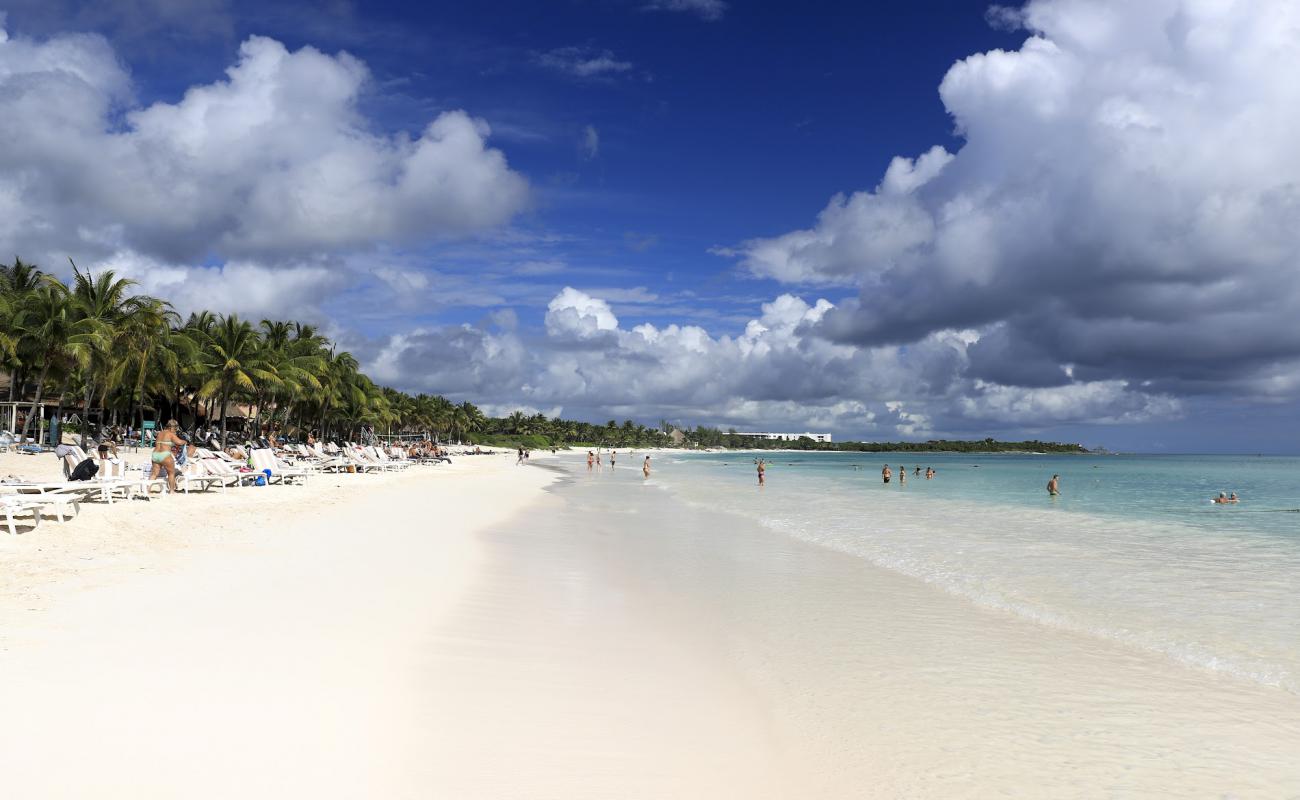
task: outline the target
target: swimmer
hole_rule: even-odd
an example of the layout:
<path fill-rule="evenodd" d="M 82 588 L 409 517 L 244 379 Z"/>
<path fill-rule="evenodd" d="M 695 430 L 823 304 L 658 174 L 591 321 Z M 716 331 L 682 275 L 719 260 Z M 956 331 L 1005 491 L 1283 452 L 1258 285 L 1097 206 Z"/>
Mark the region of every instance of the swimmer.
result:
<path fill-rule="evenodd" d="M 887 484 L 891 482 L 892 474 L 890 467 L 886 464 L 882 469 L 882 477 L 883 483 Z"/>
<path fill-rule="evenodd" d="M 934 475 L 936 474 L 934 468 L 926 467 L 925 479 L 929 480 L 933 479 Z"/>
<path fill-rule="evenodd" d="M 1239 501 L 1234 491 L 1230 496 L 1223 492 L 1220 492 L 1218 497 L 1214 498 L 1213 503 L 1218 504 L 1227 504 L 1238 503 Z"/>
<path fill-rule="evenodd" d="M 921 474 L 921 469 L 918 464 L 918 466 L 916 466 L 914 472 L 914 476 L 920 476 Z"/>
<path fill-rule="evenodd" d="M 1049 495 L 1054 497 L 1060 495 L 1059 482 L 1059 475 L 1054 474 L 1046 486 Z"/>

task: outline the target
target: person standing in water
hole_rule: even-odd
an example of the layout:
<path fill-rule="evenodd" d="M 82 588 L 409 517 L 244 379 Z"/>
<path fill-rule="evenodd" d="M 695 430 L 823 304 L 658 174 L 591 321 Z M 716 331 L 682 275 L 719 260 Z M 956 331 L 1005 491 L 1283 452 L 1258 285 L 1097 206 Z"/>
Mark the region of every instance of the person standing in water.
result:
<path fill-rule="evenodd" d="M 899 474 L 899 479 L 900 485 L 906 483 L 907 471 L 905 465 L 900 465 Z"/>
<path fill-rule="evenodd" d="M 765 486 L 765 462 L 760 458 L 757 462 L 757 469 L 758 485 L 761 487 Z"/>
<path fill-rule="evenodd" d="M 642 469 L 644 478 L 648 478 L 650 476 L 651 472 L 650 456 L 648 454 L 644 460 Z"/>
<path fill-rule="evenodd" d="M 592 470 L 594 463 L 594 456 L 593 452 L 589 450 L 587 456 L 587 464 L 589 471 Z"/>
<path fill-rule="evenodd" d="M 1050 496 L 1058 496 L 1060 492 L 1059 487 L 1059 475 L 1054 474 L 1048 483 L 1046 488 Z"/>
<path fill-rule="evenodd" d="M 891 482 L 892 474 L 891 468 L 886 464 L 882 469 L 882 477 L 883 483 L 887 484 Z"/>
<path fill-rule="evenodd" d="M 610 458 L 610 465 L 612 469 L 616 463 L 616 458 L 617 452 L 615 451 L 611 451 Z"/>

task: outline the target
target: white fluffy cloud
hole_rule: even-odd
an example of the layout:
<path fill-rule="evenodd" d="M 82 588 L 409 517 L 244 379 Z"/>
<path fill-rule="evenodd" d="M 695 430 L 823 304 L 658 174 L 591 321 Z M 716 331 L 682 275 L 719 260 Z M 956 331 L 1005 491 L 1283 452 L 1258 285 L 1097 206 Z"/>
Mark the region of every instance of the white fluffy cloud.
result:
<path fill-rule="evenodd" d="M 1179 413 L 1178 401 L 1117 382 L 1081 382 L 1024 391 L 970 377 L 971 350 L 981 339 L 975 331 L 937 332 L 910 346 L 860 346 L 830 342 L 814 332 L 835 306 L 824 299 L 811 304 L 789 293 L 767 303 L 737 336 L 716 336 L 696 325 L 623 325 L 604 298 L 567 286 L 548 303 L 543 338 L 532 338 L 511 328 L 456 327 L 391 337 L 367 361 L 376 374 L 413 389 L 493 398 L 494 407 L 546 408 L 560 405 L 576 415 L 654 417 L 746 427 L 775 425 L 892 437 L 989 428 L 1010 429 L 1088 421 L 1136 422 Z M 451 376 L 445 364 L 471 362 L 467 375 Z"/>
<path fill-rule="evenodd" d="M 742 262 L 754 274 L 793 283 L 856 286 L 860 295 L 826 316 L 818 331 L 836 341 L 866 345 L 912 342 L 942 330 L 975 329 L 997 340 L 984 347 L 975 367 L 987 378 L 1043 387 L 1036 397 L 1078 398 L 1079 390 L 1050 387 L 1079 382 L 1101 387 L 1150 381 L 1156 392 L 1294 393 L 1300 371 L 1300 225 L 1300 81 L 1300 5 L 1290 0 L 1257 0 L 1248 4 L 1194 0 L 1034 0 L 1021 9 L 995 11 L 998 25 L 1025 27 L 1028 36 L 1019 50 L 980 53 L 955 63 L 940 85 L 940 95 L 965 143 L 953 154 L 937 146 L 914 160 L 895 159 L 876 188 L 833 198 L 811 228 L 745 243 Z"/>
<path fill-rule="evenodd" d="M 104 39 L 88 35 L 64 35 L 41 41 L 15 36 L 0 38 L 0 142 L 0 238 L 28 257 L 61 262 L 66 253 L 93 259 L 124 250 L 174 263 L 219 257 L 273 261 L 397 241 L 423 241 L 490 228 L 509 220 L 528 200 L 528 183 L 509 168 L 502 153 L 487 146 L 488 125 L 458 110 L 439 114 L 417 137 L 379 133 L 362 114 L 358 103 L 370 79 L 365 65 L 347 54 L 329 55 L 307 47 L 292 52 L 270 38 L 249 37 L 223 80 L 190 88 L 178 102 L 135 103 L 131 76 Z"/>

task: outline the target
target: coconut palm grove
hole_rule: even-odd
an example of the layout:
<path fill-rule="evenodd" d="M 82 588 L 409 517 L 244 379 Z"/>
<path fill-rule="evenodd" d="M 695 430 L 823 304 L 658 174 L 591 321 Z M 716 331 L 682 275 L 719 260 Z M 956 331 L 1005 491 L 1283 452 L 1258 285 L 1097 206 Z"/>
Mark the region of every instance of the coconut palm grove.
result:
<path fill-rule="evenodd" d="M 204 427 L 218 431 L 223 441 L 271 428 L 290 438 L 312 431 L 326 438 L 354 438 L 365 425 L 382 434 L 429 434 L 449 440 L 543 448 L 555 444 L 588 443 L 615 446 L 648 446 L 666 443 L 667 432 L 628 421 L 599 425 L 515 412 L 504 418 L 489 418 L 471 401 L 455 403 L 439 395 L 405 393 L 372 382 L 351 354 L 341 350 L 314 326 L 297 321 L 241 319 L 237 314 L 193 313 L 183 320 L 167 300 L 137 292 L 133 281 L 119 277 L 112 271 L 74 269 L 71 285 L 19 258 L 0 267 L 0 354 L 9 377 L 8 401 L 23 404 L 19 434 L 34 437 L 41 408 L 47 420 L 73 415 L 93 425 L 142 427 L 146 422 L 176 419 L 185 427 Z"/>

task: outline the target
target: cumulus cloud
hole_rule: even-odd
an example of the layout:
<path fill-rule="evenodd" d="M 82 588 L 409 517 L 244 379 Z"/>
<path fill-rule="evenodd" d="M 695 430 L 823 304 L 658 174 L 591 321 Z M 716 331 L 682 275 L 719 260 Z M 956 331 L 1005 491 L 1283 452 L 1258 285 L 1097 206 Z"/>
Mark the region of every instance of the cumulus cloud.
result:
<path fill-rule="evenodd" d="M 224 313 L 237 313 L 251 318 L 280 317 L 291 307 L 294 319 L 322 322 L 329 318 L 322 308 L 328 300 L 350 286 L 354 280 L 349 273 L 330 263 L 304 261 L 282 264 L 272 268 L 255 262 L 236 260 L 213 266 L 179 266 L 144 257 L 130 252 L 119 252 L 100 261 L 97 266 L 136 281 L 142 292 L 168 299 L 180 314 L 217 309 Z"/>
<path fill-rule="evenodd" d="M 721 19 L 728 8 L 728 4 L 722 0 L 652 0 L 644 6 L 648 10 L 680 12 L 692 13 L 705 20 L 714 21 Z"/>
<path fill-rule="evenodd" d="M 424 241 L 481 230 L 505 223 L 528 202 L 528 185 L 487 142 L 488 124 L 461 111 L 443 112 L 416 136 L 379 134 L 361 112 L 359 102 L 370 80 L 365 64 L 347 54 L 329 55 L 308 47 L 291 51 L 274 39 L 249 37 L 222 80 L 191 87 L 178 102 L 138 106 L 130 74 L 104 39 L 91 35 L 58 35 L 44 41 L 12 36 L 0 40 L 0 141 L 0 238 L 29 257 L 59 262 L 69 253 L 91 260 L 126 251 L 172 263 L 221 258 L 275 261 L 368 246 L 378 242 Z"/>
<path fill-rule="evenodd" d="M 862 346 L 831 342 L 814 332 L 837 307 L 823 298 L 812 303 L 788 293 L 772 300 L 734 336 L 716 335 L 695 325 L 623 324 L 605 297 L 567 286 L 548 303 L 541 338 L 515 329 L 461 326 L 392 337 L 375 349 L 368 362 L 377 373 L 412 389 L 491 398 L 496 408 L 563 406 L 568 412 L 598 418 L 610 415 L 751 427 L 787 426 L 890 437 L 1008 428 L 1091 421 L 1135 422 L 1180 413 L 1178 401 L 1119 381 L 1078 381 L 1024 391 L 979 378 L 972 373 L 972 351 L 982 339 L 973 331 L 938 331 L 911 345 Z M 469 357 L 474 365 L 464 375 L 448 375 L 449 352 L 453 363 Z"/>
<path fill-rule="evenodd" d="M 549 69 L 574 77 L 584 79 L 607 79 L 632 70 L 633 63 L 617 59 L 611 51 L 594 49 L 589 47 L 567 46 L 537 54 L 535 58 L 538 64 Z"/>
<path fill-rule="evenodd" d="M 1115 387 L 1140 385 L 1157 394 L 1211 392 L 1293 397 L 1300 368 L 1300 287 L 1300 227 L 1294 224 L 1300 204 L 1300 85 L 1292 77 L 1300 67 L 1300 7 L 1289 0 L 1260 0 L 1249 5 L 1181 0 L 1034 0 L 1020 9 L 990 11 L 992 21 L 1027 29 L 1021 48 L 980 53 L 956 62 L 943 79 L 939 94 L 964 142 L 955 154 L 936 146 L 915 159 L 895 158 L 876 187 L 832 198 L 811 227 L 743 244 L 741 262 L 753 274 L 795 284 L 853 286 L 858 295 L 827 314 L 816 331 L 834 341 L 867 348 L 916 342 L 946 330 L 974 330 L 982 339 L 969 353 L 971 371 L 988 380 L 1032 388 L 1030 412 L 1113 404 Z M 997 406 L 999 395 L 983 391 L 970 401 Z"/>

